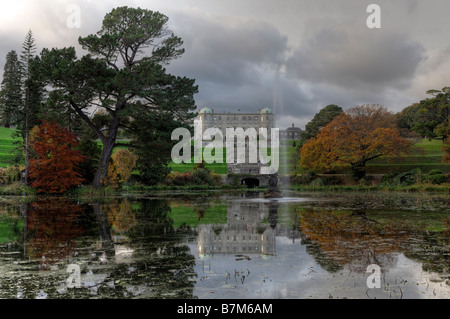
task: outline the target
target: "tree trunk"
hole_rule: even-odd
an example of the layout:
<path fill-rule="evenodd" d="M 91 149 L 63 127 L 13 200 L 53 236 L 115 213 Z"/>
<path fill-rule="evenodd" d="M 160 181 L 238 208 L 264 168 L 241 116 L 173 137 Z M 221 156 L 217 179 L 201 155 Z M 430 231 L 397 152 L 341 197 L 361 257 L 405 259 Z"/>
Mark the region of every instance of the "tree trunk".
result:
<path fill-rule="evenodd" d="M 360 179 L 365 177 L 366 174 L 365 163 L 358 162 L 356 163 L 352 163 L 351 166 L 353 173 L 354 179 L 356 180 L 360 180 Z"/>
<path fill-rule="evenodd" d="M 109 228 L 108 223 L 107 215 L 105 213 L 100 207 L 99 203 L 96 203 L 92 205 L 97 219 L 99 230 L 100 236 L 102 240 L 102 247 L 104 250 L 108 258 L 112 258 L 115 256 L 115 252 L 114 245 Z"/>
<path fill-rule="evenodd" d="M 105 144 L 103 144 L 103 149 L 100 157 L 98 166 L 93 182 L 93 186 L 98 187 L 99 187 L 107 174 L 108 170 L 109 163 L 114 147 L 114 141 L 112 141 L 109 138 Z"/>
<path fill-rule="evenodd" d="M 103 147 L 98 166 L 93 182 L 93 186 L 98 187 L 101 185 L 102 181 L 108 173 L 108 168 L 112 153 L 115 146 L 117 135 L 119 124 L 119 118 L 114 118 L 110 128 L 108 132 L 108 135 L 106 139 L 103 143 Z"/>

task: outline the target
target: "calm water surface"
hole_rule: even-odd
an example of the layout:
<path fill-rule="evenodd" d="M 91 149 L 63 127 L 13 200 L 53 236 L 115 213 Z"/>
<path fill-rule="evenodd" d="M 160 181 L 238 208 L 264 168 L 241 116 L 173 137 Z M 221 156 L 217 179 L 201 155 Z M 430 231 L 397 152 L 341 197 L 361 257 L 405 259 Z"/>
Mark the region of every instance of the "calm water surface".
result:
<path fill-rule="evenodd" d="M 280 200 L 264 200 L 259 192 L 236 195 L 177 193 L 118 198 L 97 202 L 78 202 L 60 198 L 21 203 L 16 198 L 3 198 L 0 204 L 0 298 L 234 298 L 238 299 L 253 298 L 450 298 L 450 198 L 443 195 L 383 193 L 290 193 Z M 379 288 L 368 288 L 375 283 L 368 265 L 377 265 L 380 270 Z M 77 282 L 76 272 L 69 271 L 69 265 L 79 267 L 80 277 Z M 78 282 L 80 287 L 69 288 Z"/>

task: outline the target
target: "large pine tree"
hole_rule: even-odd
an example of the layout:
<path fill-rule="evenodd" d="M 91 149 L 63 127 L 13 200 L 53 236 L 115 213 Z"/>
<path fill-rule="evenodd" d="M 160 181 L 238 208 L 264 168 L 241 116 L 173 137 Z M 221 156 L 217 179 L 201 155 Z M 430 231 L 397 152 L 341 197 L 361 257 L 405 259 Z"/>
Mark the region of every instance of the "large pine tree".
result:
<path fill-rule="evenodd" d="M 23 89 L 23 105 L 19 123 L 19 128 L 21 129 L 23 138 L 25 138 L 30 129 L 39 123 L 40 109 L 43 96 L 43 85 L 39 81 L 36 74 L 33 71 L 32 66 L 32 62 L 36 54 L 36 46 L 32 31 L 30 30 L 27 34 L 23 43 L 20 59 L 21 65 Z"/>
<path fill-rule="evenodd" d="M 92 184 L 99 186 L 106 175 L 113 149 L 119 145 L 116 140 L 120 128 L 132 136 L 132 146 L 149 148 L 148 143 L 141 143 L 141 136 L 148 133 L 153 142 L 151 149 L 158 150 L 158 146 L 163 146 L 172 143 L 169 133 L 160 139 L 157 135 L 159 131 L 186 125 L 194 116 L 195 104 L 193 96 L 198 90 L 194 80 L 168 74 L 163 66 L 183 54 L 182 40 L 174 35 L 167 27 L 168 18 L 161 13 L 138 8 L 119 7 L 113 10 L 104 18 L 101 31 L 83 38 L 79 37 L 79 42 L 89 53 L 78 60 L 74 48 L 43 50 L 41 54 L 40 73 L 47 81 L 52 90 L 49 95 L 50 100 L 60 105 L 62 111 L 71 109 L 89 126 L 103 145 L 98 168 Z M 97 125 L 89 113 L 94 109 L 102 110 L 108 115 L 106 124 Z M 170 151 L 161 155 L 162 162 L 168 162 L 170 158 Z M 146 151 L 147 159 L 155 158 L 157 154 Z"/>
<path fill-rule="evenodd" d="M 41 105 L 43 98 L 44 90 L 44 86 L 38 78 L 38 74 L 32 68 L 36 52 L 36 46 L 32 31 L 29 30 L 22 45 L 22 49 L 20 58 L 22 91 L 22 103 L 17 121 L 17 134 L 22 137 L 16 158 L 16 163 L 25 160 L 25 166 L 26 172 L 25 183 L 28 183 L 29 151 L 29 133 L 32 128 L 39 124 Z"/>
<path fill-rule="evenodd" d="M 0 112 L 1 124 L 5 127 L 15 126 L 19 120 L 19 116 L 22 103 L 21 66 L 16 51 L 12 50 L 7 54 L 4 69 L 3 79 L 1 84 L 0 101 Z"/>

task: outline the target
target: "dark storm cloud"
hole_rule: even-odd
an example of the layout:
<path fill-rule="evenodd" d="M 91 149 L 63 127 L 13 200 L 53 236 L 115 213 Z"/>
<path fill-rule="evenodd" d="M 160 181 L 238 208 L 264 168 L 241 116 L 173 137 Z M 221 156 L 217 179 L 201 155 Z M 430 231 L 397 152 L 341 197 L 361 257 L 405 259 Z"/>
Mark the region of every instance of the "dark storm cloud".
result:
<path fill-rule="evenodd" d="M 178 69 L 188 74 L 192 74 L 212 82 L 238 86 L 242 83 L 260 84 L 260 75 L 258 71 L 262 66 L 270 70 L 276 70 L 283 61 L 287 48 L 287 38 L 282 35 L 272 25 L 259 21 L 249 21 L 237 19 L 227 20 L 223 18 L 213 16 L 191 15 L 178 15 L 171 19 L 175 24 L 173 28 L 176 34 L 182 37 L 186 51 L 182 59 L 174 63 Z"/>
<path fill-rule="evenodd" d="M 326 83 L 348 89 L 358 88 L 368 90 L 382 90 L 390 88 L 402 89 L 409 87 L 417 68 L 424 59 L 424 48 L 418 43 L 414 42 L 404 35 L 388 32 L 359 29 L 352 29 L 345 26 L 335 28 L 318 29 L 309 34 L 287 63 L 289 73 L 301 79 L 314 83 Z"/>
<path fill-rule="evenodd" d="M 159 11 L 169 16 L 169 27 L 184 40 L 185 54 L 167 67 L 170 73 L 195 79 L 200 91 L 195 97 L 198 107 L 208 106 L 218 111 L 255 111 L 266 106 L 274 108 L 281 127 L 295 123 L 301 126 L 324 106 L 334 103 L 346 108 L 363 103 L 379 103 L 396 111 L 425 97 L 426 89 L 447 87 L 450 67 L 449 44 L 444 32 L 450 27 L 450 21 L 447 17 L 450 6 L 449 0 L 429 0 L 422 2 L 415 0 L 378 0 L 382 13 L 382 29 L 370 30 L 366 27 L 367 5 L 374 2 L 369 0 L 285 0 L 281 1 L 269 0 L 224 1 L 214 0 L 98 0 L 30 0 L 13 19 L 0 21 L 0 78 L 7 51 L 15 49 L 19 54 L 24 37 L 29 29 L 33 31 L 39 52 L 44 48 L 75 46 L 79 57 L 87 53 L 78 46 L 78 37 L 95 33 L 100 30 L 103 17 L 115 7 L 125 5 Z M 81 29 L 67 27 L 68 9 L 73 3 L 81 8 Z M 0 9 L 9 9 L 13 6 L 5 3 Z"/>
<path fill-rule="evenodd" d="M 173 31 L 183 39 L 186 51 L 182 58 L 173 62 L 169 68 L 170 71 L 196 79 L 199 89 L 196 100 L 199 107 L 207 106 L 219 112 L 227 111 L 234 112 L 240 109 L 244 111 L 254 111 L 266 107 L 277 107 L 281 110 L 290 111 L 289 105 L 298 107 L 305 98 L 303 93 L 296 84 L 278 76 L 280 67 L 284 65 L 285 59 L 288 49 L 287 38 L 283 35 L 272 25 L 263 21 L 250 19 L 229 18 L 190 13 L 190 15 L 180 14 L 175 14 L 171 16 Z"/>

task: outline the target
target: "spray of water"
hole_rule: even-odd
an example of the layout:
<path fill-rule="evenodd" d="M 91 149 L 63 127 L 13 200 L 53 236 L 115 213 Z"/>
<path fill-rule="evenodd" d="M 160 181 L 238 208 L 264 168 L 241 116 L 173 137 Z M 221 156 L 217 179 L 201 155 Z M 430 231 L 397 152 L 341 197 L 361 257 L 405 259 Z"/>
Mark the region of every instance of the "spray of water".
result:
<path fill-rule="evenodd" d="M 282 129 L 278 124 L 278 120 L 281 115 L 283 115 L 284 108 L 280 77 L 281 73 L 281 63 L 276 69 L 274 78 L 273 95 L 273 111 L 275 115 L 275 127 Z M 281 180 L 281 186 L 285 189 L 289 187 L 289 167 L 288 163 L 289 161 L 285 147 L 280 137 L 280 153 L 279 151 L 280 159 L 280 168 L 278 173 Z M 286 207 L 279 209 L 279 213 L 283 214 Z"/>
<path fill-rule="evenodd" d="M 281 69 L 281 64 L 276 69 L 274 78 L 273 95 L 273 106 L 272 108 L 275 115 L 275 121 L 274 126 L 283 129 L 284 128 L 279 127 L 277 119 L 281 115 L 283 114 L 284 108 L 283 101 L 283 97 L 281 93 L 280 77 Z M 286 152 L 280 152 L 280 161 L 281 167 L 279 171 L 279 175 L 289 175 L 288 160 L 287 155 L 286 157 Z M 282 145 L 280 138 L 280 146 Z"/>

